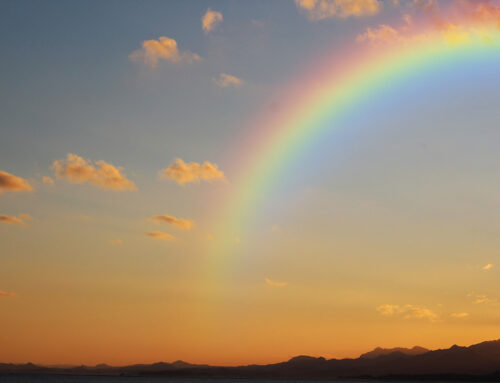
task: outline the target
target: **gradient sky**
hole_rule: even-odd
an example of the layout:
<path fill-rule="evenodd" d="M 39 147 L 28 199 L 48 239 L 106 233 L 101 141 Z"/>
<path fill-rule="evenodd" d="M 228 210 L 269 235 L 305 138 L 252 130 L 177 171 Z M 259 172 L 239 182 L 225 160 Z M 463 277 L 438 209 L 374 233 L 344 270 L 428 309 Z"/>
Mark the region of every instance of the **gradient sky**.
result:
<path fill-rule="evenodd" d="M 306 75 L 327 53 L 342 60 L 347 47 L 381 42 L 359 40 L 368 29 L 412 27 L 408 17 L 422 24 L 475 4 L 500 26 L 500 1 L 261 0 L 243 1 L 41 1 L 8 0 L 0 2 L 0 173 L 0 290 L 0 362 L 120 364 L 178 360 L 217 364 L 269 363 L 301 354 L 330 357 L 354 357 L 374 347 L 419 346 L 436 348 L 500 338 L 500 295 L 498 287 L 500 264 L 500 129 L 500 62 L 473 63 L 423 75 L 396 88 L 342 121 L 345 126 L 319 138 L 311 149 L 297 155 L 254 211 L 255 217 L 247 231 L 221 239 L 217 218 L 239 186 L 231 181 L 246 177 L 238 159 L 260 116 L 280 109 L 288 85 Z M 217 261 L 217 242 L 232 241 L 231 253 Z M 186 164 L 176 168 L 176 159 Z"/>

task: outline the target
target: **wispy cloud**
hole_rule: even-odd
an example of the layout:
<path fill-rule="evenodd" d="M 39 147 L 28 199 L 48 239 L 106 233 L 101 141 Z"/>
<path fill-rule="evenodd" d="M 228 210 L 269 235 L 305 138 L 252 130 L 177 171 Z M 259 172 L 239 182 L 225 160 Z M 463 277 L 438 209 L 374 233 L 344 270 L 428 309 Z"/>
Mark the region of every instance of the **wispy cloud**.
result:
<path fill-rule="evenodd" d="M 492 304 L 494 305 L 498 304 L 498 300 L 494 298 L 492 298 L 485 294 L 482 294 L 470 293 L 466 296 L 471 299 L 474 304 Z"/>
<path fill-rule="evenodd" d="M 194 222 L 193 220 L 177 218 L 173 216 L 167 215 L 156 215 L 150 218 L 156 222 L 161 222 L 169 224 L 177 227 L 184 230 L 191 230 L 194 226 Z"/>
<path fill-rule="evenodd" d="M 489 270 L 493 268 L 494 266 L 493 264 L 489 263 L 482 267 L 482 270 Z"/>
<path fill-rule="evenodd" d="M 30 183 L 25 179 L 16 176 L 4 171 L 0 171 L 0 194 L 3 194 L 4 191 L 19 192 L 30 192 L 34 190 Z"/>
<path fill-rule="evenodd" d="M 14 216 L 0 215 L 0 223 L 9 224 L 19 224 L 23 225 L 26 224 L 25 220 L 30 220 L 33 218 L 28 214 L 21 214 L 17 217 Z"/>
<path fill-rule="evenodd" d="M 213 31 L 223 20 L 223 16 L 221 12 L 210 10 L 212 9 L 208 8 L 205 14 L 201 17 L 202 27 L 203 31 L 207 34 Z"/>
<path fill-rule="evenodd" d="M 382 315 L 388 317 L 400 317 L 404 319 L 426 319 L 433 322 L 439 319 L 439 315 L 429 309 L 425 307 L 408 304 L 400 306 L 401 305 L 384 304 L 377 307 L 376 310 Z"/>
<path fill-rule="evenodd" d="M 201 180 L 206 181 L 220 180 L 225 181 L 226 179 L 224 173 L 218 169 L 217 165 L 207 161 L 201 164 L 195 162 L 185 163 L 182 159 L 178 158 L 165 169 L 161 170 L 159 174 L 161 178 L 165 178 L 170 179 L 181 185 L 188 183 L 199 183 Z"/>
<path fill-rule="evenodd" d="M 172 235 L 167 233 L 161 232 L 147 232 L 146 235 L 153 238 L 165 241 L 174 241 L 177 239 Z"/>
<path fill-rule="evenodd" d="M 133 52 L 129 56 L 130 60 L 144 63 L 144 64 L 153 68 L 157 67 L 160 60 L 163 60 L 176 63 L 200 61 L 201 57 L 198 55 L 189 51 L 179 51 L 177 41 L 171 38 L 162 36 L 155 40 L 147 40 L 142 42 L 142 48 Z"/>
<path fill-rule="evenodd" d="M 77 184 L 82 184 L 88 182 L 101 188 L 118 191 L 125 190 L 137 190 L 135 183 L 127 178 L 123 172 L 123 168 L 114 166 L 102 160 L 94 163 L 75 154 L 68 153 L 66 159 L 57 160 L 53 162 L 53 169 L 57 178 L 66 178 L 70 183 Z"/>
<path fill-rule="evenodd" d="M 371 16 L 377 14 L 382 8 L 383 2 L 379 0 L 294 0 L 298 8 L 305 12 L 310 20 L 320 20 L 330 18 L 341 18 L 354 17 Z"/>
<path fill-rule="evenodd" d="M 54 181 L 51 177 L 45 176 L 44 177 L 43 175 L 42 180 L 44 184 L 54 185 Z"/>
<path fill-rule="evenodd" d="M 279 281 L 275 281 L 268 278 L 265 278 L 265 281 L 267 285 L 275 287 L 283 287 L 288 285 L 288 283 L 287 282 Z"/>
<path fill-rule="evenodd" d="M 16 294 L 12 292 L 7 292 L 0 290 L 0 297 L 12 297 L 16 296 Z"/>
<path fill-rule="evenodd" d="M 123 241 L 120 239 L 111 239 L 113 240 L 109 240 L 109 244 L 113 245 L 114 246 L 119 246 L 123 244 Z"/>
<path fill-rule="evenodd" d="M 213 77 L 212 80 L 216 85 L 222 88 L 226 88 L 230 87 L 237 88 L 241 87 L 245 83 L 242 79 L 235 76 L 224 73 L 220 73 L 219 77 Z"/>

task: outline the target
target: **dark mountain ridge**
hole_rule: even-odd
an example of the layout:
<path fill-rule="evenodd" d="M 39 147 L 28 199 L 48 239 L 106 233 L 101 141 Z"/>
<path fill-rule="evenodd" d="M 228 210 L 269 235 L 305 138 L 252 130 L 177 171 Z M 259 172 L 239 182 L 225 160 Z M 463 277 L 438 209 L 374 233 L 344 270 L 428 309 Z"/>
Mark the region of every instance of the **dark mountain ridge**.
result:
<path fill-rule="evenodd" d="M 354 359 L 326 359 L 322 357 L 298 356 L 284 362 L 266 365 L 253 365 L 229 367 L 190 364 L 182 361 L 170 363 L 161 362 L 152 364 L 141 364 L 118 367 L 101 364 L 94 367 L 86 366 L 59 368 L 35 365 L 31 363 L 23 364 L 0 364 L 0 373 L 27 373 L 123 375 L 132 376 L 144 375 L 190 377 L 267 378 L 314 379 L 356 378 L 405 377 L 410 378 L 437 377 L 441 379 L 463 379 L 468 380 L 483 377 L 490 380 L 500 381 L 500 339 L 463 347 L 455 345 L 449 348 L 430 351 L 417 346 L 411 349 L 400 348 L 388 349 L 377 348 Z"/>

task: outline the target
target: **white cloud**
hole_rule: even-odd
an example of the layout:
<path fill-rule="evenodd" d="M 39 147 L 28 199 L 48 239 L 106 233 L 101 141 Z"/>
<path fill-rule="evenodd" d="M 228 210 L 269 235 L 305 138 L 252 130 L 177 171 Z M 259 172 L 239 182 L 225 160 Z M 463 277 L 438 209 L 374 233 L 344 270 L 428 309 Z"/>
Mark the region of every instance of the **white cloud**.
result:
<path fill-rule="evenodd" d="M 221 73 L 218 78 L 214 77 L 212 79 L 213 82 L 218 86 L 222 88 L 226 88 L 231 87 L 238 88 L 245 84 L 245 83 L 242 79 L 235 76 L 224 73 Z"/>

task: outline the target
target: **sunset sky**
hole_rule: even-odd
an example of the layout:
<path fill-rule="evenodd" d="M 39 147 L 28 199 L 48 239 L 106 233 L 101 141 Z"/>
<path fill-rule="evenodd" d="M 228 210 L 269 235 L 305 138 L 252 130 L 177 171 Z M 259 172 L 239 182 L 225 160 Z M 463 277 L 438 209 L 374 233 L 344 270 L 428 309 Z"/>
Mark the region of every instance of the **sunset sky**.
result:
<path fill-rule="evenodd" d="M 500 338 L 500 12 L 500 0 L 253 0 L 43 1 L 5 0 L 0 3 L 0 251 L 0 363 L 83 364 L 106 363 L 116 365 L 178 360 L 225 365 L 278 362 L 300 354 L 328 357 L 355 357 L 377 346 L 442 348 Z"/>

